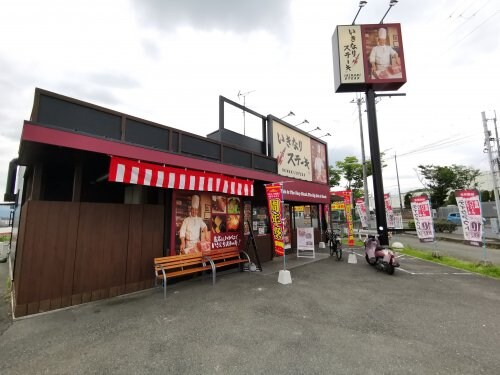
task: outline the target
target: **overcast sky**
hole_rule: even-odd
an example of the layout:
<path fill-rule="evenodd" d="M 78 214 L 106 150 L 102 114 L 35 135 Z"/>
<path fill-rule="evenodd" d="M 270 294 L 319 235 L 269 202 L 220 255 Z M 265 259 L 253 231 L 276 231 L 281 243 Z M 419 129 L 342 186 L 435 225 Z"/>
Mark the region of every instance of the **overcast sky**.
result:
<path fill-rule="evenodd" d="M 331 38 L 336 26 L 351 23 L 358 9 L 358 0 L 253 0 L 243 1 L 225 0 L 35 1 L 16 0 L 0 2 L 0 197 L 3 198 L 8 162 L 17 156 L 23 120 L 30 119 L 35 86 L 142 118 L 205 136 L 218 128 L 218 96 L 222 95 L 265 115 L 272 114 L 281 118 L 292 110 L 296 116 L 285 118 L 293 125 L 307 119 L 309 123 L 300 126 L 305 130 L 321 127 L 314 135 L 333 134 L 327 138 L 330 164 L 349 155 L 361 156 L 360 132 L 357 106 L 351 102 L 357 95 L 353 93 L 334 94 Z M 386 150 L 388 166 L 383 171 L 385 191 L 398 194 L 394 158 L 396 152 L 402 192 L 422 187 L 415 170 L 419 164 L 449 165 L 460 164 L 489 171 L 487 154 L 483 152 L 484 137 L 481 112 L 486 111 L 488 118 L 493 118 L 495 109 L 500 113 L 500 0 L 400 0 L 383 21 L 401 23 L 408 82 L 398 91 L 406 93 L 406 97 L 383 98 L 376 106 L 381 151 Z M 369 0 L 355 21 L 360 24 L 378 23 L 387 9 L 389 0 Z M 228 114 L 226 125 L 232 130 L 258 137 L 251 119 L 237 112 Z M 363 116 L 365 147 L 369 159 L 369 146 L 366 116 Z M 238 92 L 249 94 L 238 97 Z"/>

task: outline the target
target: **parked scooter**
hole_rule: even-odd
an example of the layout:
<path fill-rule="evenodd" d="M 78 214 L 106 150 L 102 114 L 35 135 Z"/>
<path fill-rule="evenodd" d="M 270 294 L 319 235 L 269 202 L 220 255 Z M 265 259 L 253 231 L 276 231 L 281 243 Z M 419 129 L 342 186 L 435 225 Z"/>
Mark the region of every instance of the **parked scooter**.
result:
<path fill-rule="evenodd" d="M 365 242 L 365 258 L 368 263 L 373 266 L 377 267 L 377 269 L 387 272 L 390 275 L 394 274 L 395 268 L 399 267 L 399 263 L 394 254 L 390 249 L 384 249 L 380 244 L 378 239 L 374 235 L 369 235 Z"/>

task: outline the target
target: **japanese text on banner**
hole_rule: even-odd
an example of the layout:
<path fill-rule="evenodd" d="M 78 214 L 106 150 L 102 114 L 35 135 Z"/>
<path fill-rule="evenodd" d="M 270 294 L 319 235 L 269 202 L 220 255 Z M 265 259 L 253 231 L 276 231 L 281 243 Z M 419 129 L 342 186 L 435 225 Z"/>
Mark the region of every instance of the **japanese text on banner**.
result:
<path fill-rule="evenodd" d="M 269 214 L 271 223 L 274 247 L 276 255 L 283 256 L 284 254 L 283 222 L 282 211 L 282 190 L 281 185 L 278 184 L 274 185 L 266 185 L 266 191 L 268 202 Z"/>

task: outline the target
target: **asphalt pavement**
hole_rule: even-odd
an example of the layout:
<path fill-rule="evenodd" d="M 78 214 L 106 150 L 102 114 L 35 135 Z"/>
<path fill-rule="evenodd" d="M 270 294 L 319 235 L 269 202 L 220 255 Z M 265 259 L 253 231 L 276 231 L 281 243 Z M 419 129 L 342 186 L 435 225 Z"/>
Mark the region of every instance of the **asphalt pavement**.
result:
<path fill-rule="evenodd" d="M 376 270 L 364 261 L 361 249 L 355 249 L 356 264 L 347 263 L 348 253 L 339 262 L 327 255 L 325 249 L 319 249 L 314 260 L 287 256 L 286 267 L 291 272 L 292 284 L 278 284 L 278 273 L 285 265 L 281 258 L 263 264 L 263 272 L 226 272 L 218 276 L 216 286 L 212 287 L 210 280 L 197 278 L 172 284 L 164 301 L 161 289 L 155 289 L 7 322 L 0 324 L 0 374 L 86 374 L 90 373 L 143 374 L 475 374 L 497 374 L 500 367 L 500 281 L 405 256 L 400 257 L 401 267 L 391 276 Z M 2 279 L 6 274 L 6 262 L 0 268 Z"/>
<path fill-rule="evenodd" d="M 415 233 L 408 232 L 399 234 L 393 236 L 390 242 L 391 246 L 395 242 L 399 242 L 404 245 L 417 249 L 425 250 L 431 252 L 439 251 L 439 254 L 475 263 L 488 262 L 496 265 L 500 265 L 500 242 L 495 239 L 490 239 L 485 246 L 478 247 L 467 244 L 463 239 L 463 235 L 455 233 L 451 234 L 447 233 L 438 233 L 436 236 L 436 241 L 431 243 L 421 243 Z"/>

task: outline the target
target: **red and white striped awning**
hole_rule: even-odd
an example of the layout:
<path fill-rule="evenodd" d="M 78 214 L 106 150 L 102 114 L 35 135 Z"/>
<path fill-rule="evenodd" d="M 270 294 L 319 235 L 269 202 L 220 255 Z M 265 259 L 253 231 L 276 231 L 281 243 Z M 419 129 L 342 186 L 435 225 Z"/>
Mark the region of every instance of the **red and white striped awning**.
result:
<path fill-rule="evenodd" d="M 114 182 L 120 182 L 125 183 L 176 189 L 215 192 L 244 196 L 253 196 L 253 180 L 246 180 L 208 172 L 176 168 L 137 161 L 111 156 L 111 160 L 108 180 Z"/>

